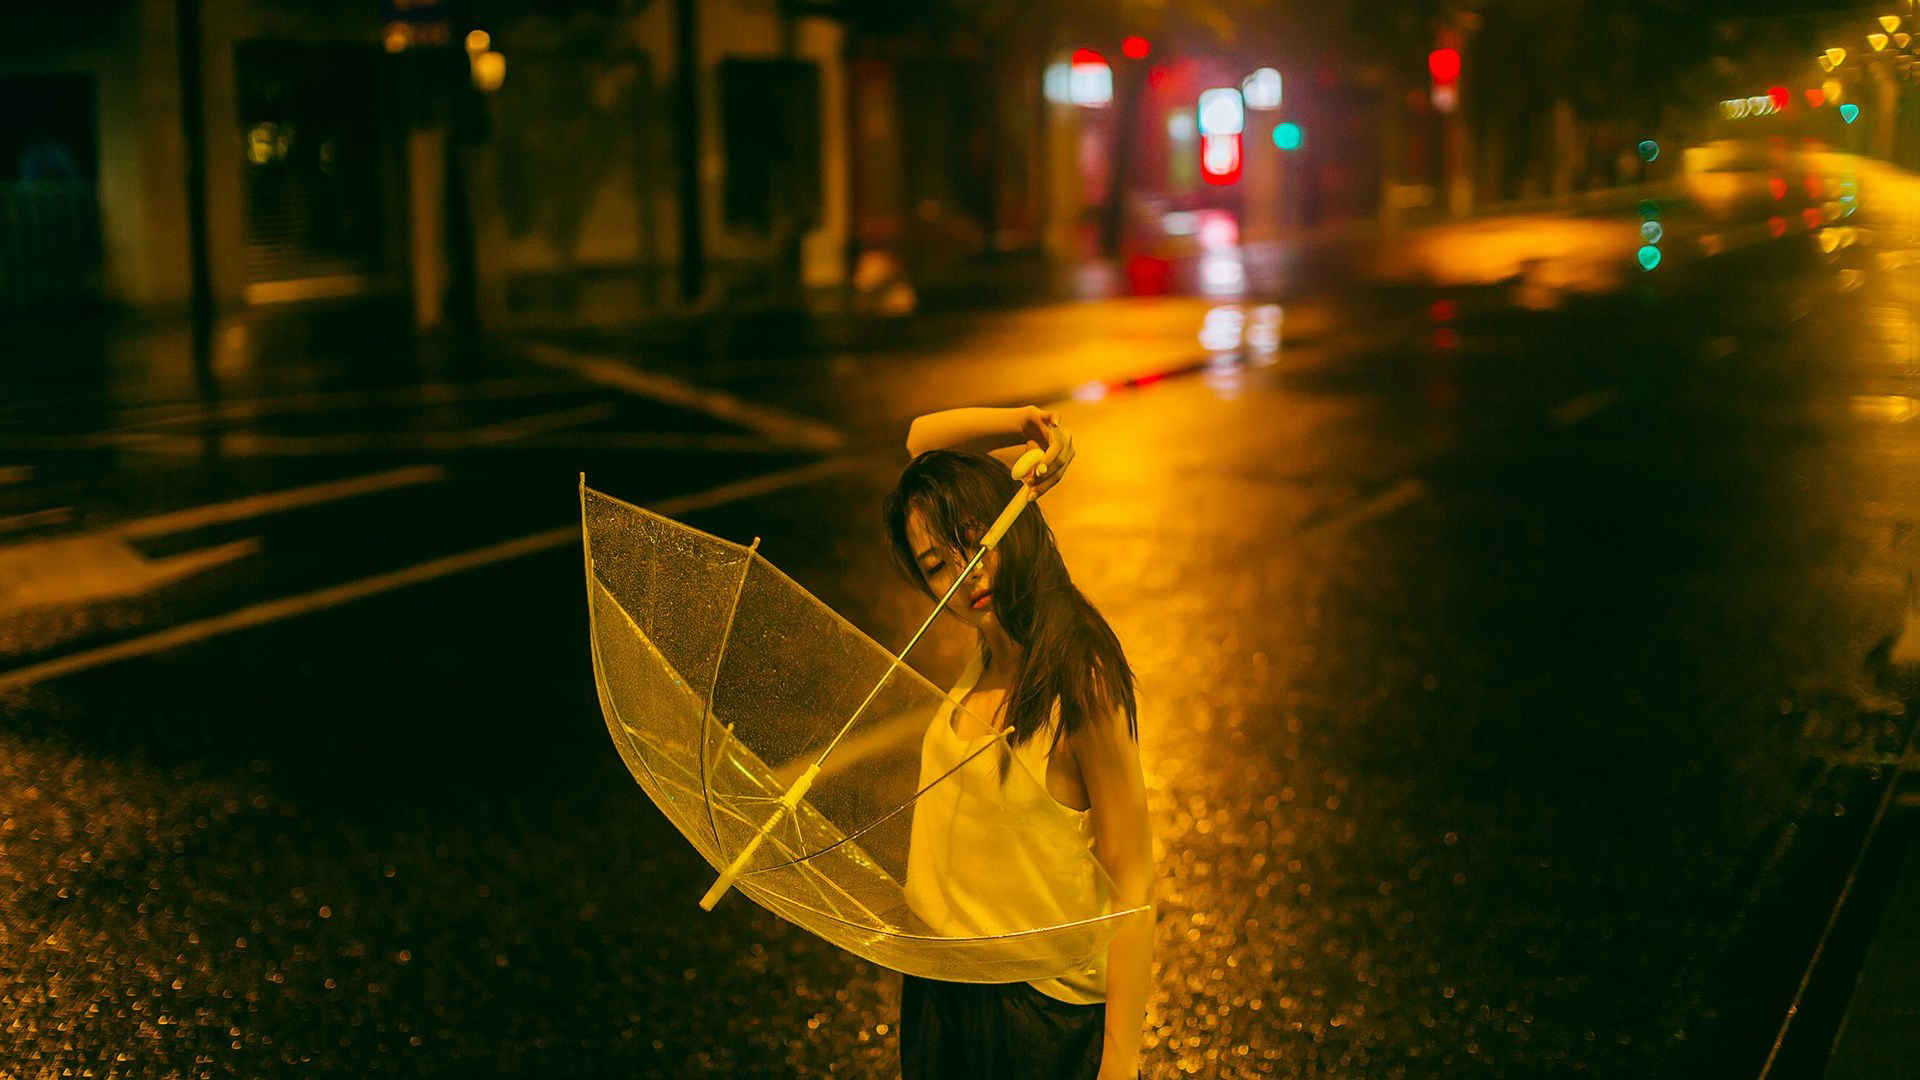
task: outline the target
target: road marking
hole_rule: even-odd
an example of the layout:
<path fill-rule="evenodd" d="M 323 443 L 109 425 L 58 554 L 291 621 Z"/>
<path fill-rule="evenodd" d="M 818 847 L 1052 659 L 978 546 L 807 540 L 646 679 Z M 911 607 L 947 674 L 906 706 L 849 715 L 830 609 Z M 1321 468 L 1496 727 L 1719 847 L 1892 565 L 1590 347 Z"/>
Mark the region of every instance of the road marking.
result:
<path fill-rule="evenodd" d="M 463 431 L 446 433 L 472 445 L 492 445 L 603 421 L 612 418 L 617 410 L 612 403 L 603 402 L 571 409 L 555 411 Z"/>
<path fill-rule="evenodd" d="M 540 364 L 572 372 L 599 384 L 707 414 L 712 417 L 760 432 L 768 438 L 820 451 L 839 449 L 846 443 L 844 435 L 829 425 L 748 402 L 721 391 L 698 387 L 675 378 L 643 370 L 614 359 L 538 343 L 531 343 L 521 346 L 528 356 Z"/>
<path fill-rule="evenodd" d="M 694 433 L 653 432 L 585 432 L 548 435 L 521 441 L 521 448 L 554 449 L 657 450 L 661 449 L 770 454 L 795 452 L 793 446 L 756 436 Z"/>
<path fill-rule="evenodd" d="M 444 481 L 446 474 L 441 466 L 417 466 L 269 493 L 152 516 L 123 523 L 104 531 L 109 535 L 123 539 L 144 539 L 282 512 L 322 503 L 409 486 Z"/>
<path fill-rule="evenodd" d="M 64 524 L 71 520 L 73 511 L 70 507 L 57 507 L 13 516 L 0 519 L 0 535 L 22 531 L 46 525 Z"/>
<path fill-rule="evenodd" d="M 1339 510 L 1319 522 L 1310 524 L 1302 531 L 1329 534 L 1337 533 L 1364 523 L 1384 517 L 1425 497 L 1426 487 L 1418 478 L 1403 478 L 1384 491 Z"/>
<path fill-rule="evenodd" d="M 1617 403 L 1621 396 L 1617 390 L 1609 388 L 1576 396 L 1554 407 L 1549 414 L 1555 426 L 1566 427 L 1575 425 Z"/>
<path fill-rule="evenodd" d="M 242 430 L 194 435 L 131 431 L 105 432 L 82 436 L 59 436 L 9 441 L 9 445 L 45 450 L 92 449 L 108 446 L 135 452 L 179 456 L 198 456 L 205 453 L 210 441 L 227 457 L 274 456 L 316 456 L 385 451 L 451 452 L 501 444 L 609 419 L 618 411 L 613 403 L 601 402 L 462 430 L 409 433 L 350 433 L 310 436 L 289 436 Z"/>
<path fill-rule="evenodd" d="M 156 559 L 148 559 L 121 539 L 98 534 L 52 539 L 0 549 L 0 619 L 34 608 L 78 605 L 138 595 L 258 553 L 262 545 L 257 537 Z"/>
<path fill-rule="evenodd" d="M 0 485 L 11 485 L 24 483 L 30 481 L 33 477 L 35 469 L 31 466 L 13 466 L 11 467 L 0 467 Z"/>
<path fill-rule="evenodd" d="M 209 638 L 346 604 L 352 601 L 472 569 L 581 542 L 581 527 L 577 524 L 533 534 L 348 583 L 262 603 L 166 629 L 128 640 L 0 673 L 0 694 L 112 663 L 202 641 Z M 849 456 L 722 485 L 705 491 L 660 500 L 648 508 L 665 515 L 684 514 L 810 482 L 860 463 L 862 459 Z"/>

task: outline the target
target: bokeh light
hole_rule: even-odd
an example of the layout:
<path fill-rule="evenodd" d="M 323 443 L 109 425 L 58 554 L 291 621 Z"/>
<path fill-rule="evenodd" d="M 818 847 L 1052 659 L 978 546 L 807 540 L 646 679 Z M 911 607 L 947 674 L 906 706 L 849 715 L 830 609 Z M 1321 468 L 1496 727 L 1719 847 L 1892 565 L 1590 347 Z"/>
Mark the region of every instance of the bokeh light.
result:
<path fill-rule="evenodd" d="M 1282 100 L 1282 82 L 1280 73 L 1272 67 L 1263 67 L 1247 75 L 1240 86 L 1246 108 L 1258 109 L 1275 109 L 1280 107 Z"/>
<path fill-rule="evenodd" d="M 1638 261 L 1644 270 L 1651 271 L 1659 265 L 1662 259 L 1662 253 L 1658 247 L 1651 245 L 1645 245 L 1639 249 L 1637 255 Z"/>
<path fill-rule="evenodd" d="M 1298 150 L 1303 142 L 1303 132 L 1299 125 L 1291 122 L 1284 122 L 1275 126 L 1272 135 L 1273 141 L 1277 148 L 1284 151 Z"/>
<path fill-rule="evenodd" d="M 1198 109 L 1198 120 L 1200 133 L 1206 136 L 1241 134 L 1244 127 L 1244 113 L 1241 95 L 1238 89 L 1229 87 L 1205 89 L 1199 96 Z"/>
<path fill-rule="evenodd" d="M 1640 141 L 1638 148 L 1639 155 L 1644 162 L 1651 163 L 1659 157 L 1659 148 L 1657 143 L 1651 139 Z"/>

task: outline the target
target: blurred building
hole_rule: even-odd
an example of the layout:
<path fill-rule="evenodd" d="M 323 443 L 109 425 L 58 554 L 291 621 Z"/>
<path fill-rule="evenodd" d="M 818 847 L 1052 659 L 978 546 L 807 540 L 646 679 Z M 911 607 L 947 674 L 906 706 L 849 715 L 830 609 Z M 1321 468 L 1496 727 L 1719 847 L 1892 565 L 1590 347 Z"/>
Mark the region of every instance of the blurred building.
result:
<path fill-rule="evenodd" d="M 667 301 L 683 256 L 682 219 L 698 223 L 699 254 L 719 286 L 796 277 L 817 285 L 839 281 L 847 256 L 846 70 L 839 23 L 760 0 L 452 4 L 434 0 L 123 0 L 0 17 L 0 299 L 15 310 L 90 297 L 158 316 L 189 306 L 197 234 L 208 266 L 211 298 L 220 310 L 321 297 L 415 292 L 426 324 L 463 292 L 483 306 L 589 301 L 593 282 L 618 282 L 619 303 Z M 683 109 L 674 94 L 683 38 L 675 17 L 692 12 L 698 109 Z M 196 159 L 204 170 L 205 223 L 194 222 L 187 191 Z M 692 160 L 697 206 L 684 215 L 679 164 Z M 183 109 L 183 86 L 199 83 L 198 124 Z M 676 147 L 675 131 L 690 118 L 693 142 Z M 181 43 L 181 26 L 198 26 L 197 41 Z"/>

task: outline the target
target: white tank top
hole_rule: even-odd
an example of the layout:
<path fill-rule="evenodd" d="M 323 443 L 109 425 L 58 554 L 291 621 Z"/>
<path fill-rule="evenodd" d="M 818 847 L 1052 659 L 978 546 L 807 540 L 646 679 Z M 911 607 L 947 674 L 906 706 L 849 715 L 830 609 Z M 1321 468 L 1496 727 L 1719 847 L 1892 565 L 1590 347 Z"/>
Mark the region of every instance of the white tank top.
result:
<path fill-rule="evenodd" d="M 1090 812 L 1065 807 L 1046 790 L 1047 769 L 1059 712 L 1057 701 L 1045 727 L 1013 751 L 1023 768 L 1010 768 L 1003 783 L 995 751 L 987 751 L 919 798 L 914 807 L 905 891 L 908 903 L 919 916 L 942 933 L 969 935 L 1006 933 L 1094 918 L 1110 911 L 1110 884 L 1096 862 L 1083 857 L 1094 846 Z M 972 689 L 983 671 L 977 652 L 923 736 L 919 789 L 945 774 L 988 740 L 1010 736 L 993 732 L 963 740 L 951 727 L 953 707 Z M 1106 956 L 1102 955 L 1089 967 L 1064 976 L 1028 983 L 1044 994 L 1070 1004 L 1093 1004 L 1106 1000 Z M 991 816 L 962 811 L 962 803 L 995 808 Z"/>

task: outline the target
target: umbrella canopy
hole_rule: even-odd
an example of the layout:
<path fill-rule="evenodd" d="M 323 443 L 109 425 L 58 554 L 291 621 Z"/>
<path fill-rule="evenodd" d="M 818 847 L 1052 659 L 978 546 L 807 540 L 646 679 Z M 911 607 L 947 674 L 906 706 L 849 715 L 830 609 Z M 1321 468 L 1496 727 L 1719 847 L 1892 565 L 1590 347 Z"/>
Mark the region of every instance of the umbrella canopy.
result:
<path fill-rule="evenodd" d="M 1016 923 L 941 898 L 968 894 L 966 877 L 994 874 L 993 839 L 1059 807 L 999 732 L 967 738 L 957 764 L 926 776 L 927 740 L 988 729 L 967 717 L 947 695 L 768 562 L 753 545 L 741 546 L 591 489 L 582 477 L 581 494 L 593 663 L 602 709 L 615 745 L 641 788 L 730 886 L 777 915 L 866 959 L 917 976 L 965 983 L 1043 980 L 1103 965 L 1106 946 L 1125 918 L 1145 909 L 1113 910 L 1109 877 L 1086 843 L 1064 845 L 1044 871 L 1055 880 L 1031 883 L 1040 894 L 1079 898 L 1051 907 L 1036 924 Z M 909 869 L 916 809 L 938 814 L 944 834 L 937 861 L 926 844 Z"/>

